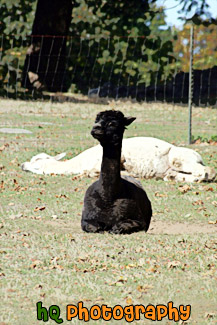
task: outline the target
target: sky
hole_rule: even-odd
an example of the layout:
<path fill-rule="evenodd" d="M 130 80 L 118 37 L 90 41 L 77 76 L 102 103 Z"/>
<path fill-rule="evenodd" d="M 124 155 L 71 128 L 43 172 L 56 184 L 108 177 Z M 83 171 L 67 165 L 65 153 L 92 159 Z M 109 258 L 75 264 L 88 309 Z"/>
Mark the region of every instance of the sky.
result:
<path fill-rule="evenodd" d="M 174 0 L 158 0 L 157 3 L 158 5 L 162 5 L 166 8 L 167 8 L 165 12 L 167 16 L 166 21 L 168 25 L 175 25 L 176 27 L 180 27 L 184 24 L 183 23 L 182 21 L 178 19 L 179 15 L 178 13 L 179 9 L 183 6 L 179 5 L 177 7 L 178 2 Z M 217 17 L 217 0 L 207 0 L 208 5 L 209 3 L 210 9 L 211 14 L 212 12 L 213 17 Z"/>

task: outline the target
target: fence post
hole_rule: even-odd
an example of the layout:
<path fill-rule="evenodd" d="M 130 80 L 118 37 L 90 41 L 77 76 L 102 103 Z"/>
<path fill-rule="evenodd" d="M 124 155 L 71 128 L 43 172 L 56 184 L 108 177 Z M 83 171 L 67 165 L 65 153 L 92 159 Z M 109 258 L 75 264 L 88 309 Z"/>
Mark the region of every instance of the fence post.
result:
<path fill-rule="evenodd" d="M 190 53 L 189 72 L 189 88 L 188 105 L 188 109 L 189 117 L 188 124 L 189 122 L 188 131 L 188 144 L 191 144 L 192 142 L 192 108 L 193 90 L 193 55 L 194 45 L 193 47 L 194 39 L 194 29 L 193 22 L 191 23 L 190 34 Z"/>

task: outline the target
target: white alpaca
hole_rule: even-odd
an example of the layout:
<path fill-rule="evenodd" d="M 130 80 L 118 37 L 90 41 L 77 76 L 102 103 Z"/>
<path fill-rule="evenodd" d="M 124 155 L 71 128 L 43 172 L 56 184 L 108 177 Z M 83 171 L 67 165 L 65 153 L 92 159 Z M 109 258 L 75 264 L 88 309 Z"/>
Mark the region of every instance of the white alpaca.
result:
<path fill-rule="evenodd" d="M 204 165 L 202 158 L 197 152 L 191 149 L 175 146 L 162 140 L 150 137 L 134 137 L 134 138 L 123 139 L 122 148 L 121 162 L 124 170 L 134 177 L 149 178 L 155 178 L 167 180 L 172 179 L 179 181 L 193 182 L 200 181 L 210 181 L 215 179 L 216 174 L 214 169 Z M 39 154 L 33 157 L 30 161 L 22 164 L 22 170 L 29 171 L 39 174 L 73 174 L 86 175 L 91 177 L 96 175 L 100 172 L 102 156 L 102 147 L 98 145 L 86 150 L 70 160 L 60 161 L 65 155 L 65 153 L 52 157 L 44 153 Z"/>

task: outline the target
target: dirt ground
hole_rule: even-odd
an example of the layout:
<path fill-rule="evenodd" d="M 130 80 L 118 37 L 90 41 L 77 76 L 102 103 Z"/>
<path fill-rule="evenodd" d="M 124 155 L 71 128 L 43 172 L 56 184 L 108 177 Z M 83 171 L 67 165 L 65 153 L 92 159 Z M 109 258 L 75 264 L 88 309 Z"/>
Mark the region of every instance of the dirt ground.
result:
<path fill-rule="evenodd" d="M 152 220 L 148 233 L 153 234 L 163 234 L 168 235 L 177 234 L 195 234 L 202 233 L 204 234 L 213 233 L 217 231 L 217 229 L 216 225 L 208 224 L 208 225 L 200 223 L 196 224 L 182 223 L 178 222 L 174 223 L 165 222 L 167 221 Z"/>

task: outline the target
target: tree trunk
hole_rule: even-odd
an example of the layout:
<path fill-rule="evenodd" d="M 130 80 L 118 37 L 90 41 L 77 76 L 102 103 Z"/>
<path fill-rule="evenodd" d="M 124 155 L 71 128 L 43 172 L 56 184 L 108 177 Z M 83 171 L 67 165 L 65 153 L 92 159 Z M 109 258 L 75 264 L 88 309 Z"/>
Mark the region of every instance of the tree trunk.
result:
<path fill-rule="evenodd" d="M 23 73 L 22 86 L 29 89 L 37 88 L 42 90 L 44 89 L 55 92 L 58 91 L 65 91 L 66 86 L 64 81 L 66 57 L 66 37 L 68 34 L 71 18 L 73 5 L 71 0 L 38 0 L 35 17 L 32 29 L 31 44 L 27 51 Z"/>

